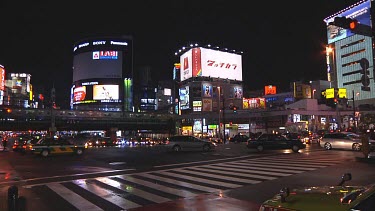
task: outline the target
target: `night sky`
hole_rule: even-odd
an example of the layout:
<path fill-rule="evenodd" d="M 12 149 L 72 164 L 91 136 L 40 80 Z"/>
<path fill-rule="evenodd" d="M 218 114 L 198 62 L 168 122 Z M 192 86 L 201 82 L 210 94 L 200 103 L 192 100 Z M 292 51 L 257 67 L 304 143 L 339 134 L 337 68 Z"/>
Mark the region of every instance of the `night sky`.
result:
<path fill-rule="evenodd" d="M 288 90 L 290 82 L 298 80 L 326 80 L 325 47 L 327 41 L 325 24 L 323 19 L 357 2 L 353 0 L 324 0 L 304 1 L 297 4 L 293 1 L 259 1 L 191 0 L 157 1 L 153 0 L 119 1 L 75 1 L 12 1 L 12 3 L 0 3 L 1 13 L 0 62 L 8 72 L 20 72 L 32 74 L 31 80 L 35 92 L 49 95 L 53 85 L 56 89 L 57 103 L 62 108 L 68 108 L 70 88 L 72 81 L 73 44 L 83 38 L 95 36 L 106 36 L 129 35 L 134 36 L 135 70 L 140 66 L 151 66 L 154 80 L 172 79 L 173 64 L 180 61 L 174 54 L 178 49 L 190 43 L 209 44 L 245 52 L 242 57 L 243 67 L 243 77 L 245 89 L 256 90 L 262 89 L 266 85 L 276 85 L 279 91 Z"/>

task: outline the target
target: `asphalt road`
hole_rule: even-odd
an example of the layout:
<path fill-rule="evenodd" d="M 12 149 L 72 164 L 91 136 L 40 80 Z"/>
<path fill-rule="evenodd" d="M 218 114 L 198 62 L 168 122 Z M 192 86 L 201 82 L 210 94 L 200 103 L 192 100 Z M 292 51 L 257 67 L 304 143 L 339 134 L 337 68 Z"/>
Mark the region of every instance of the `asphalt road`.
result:
<path fill-rule="evenodd" d="M 84 198 L 81 203 L 87 200 L 88 204 L 99 203 L 102 209 L 121 210 L 124 206 L 128 209 L 132 208 L 129 204 L 125 205 L 122 200 L 126 198 L 141 207 L 157 206 L 165 200 L 173 201 L 183 198 L 189 198 L 190 191 L 195 195 L 207 193 L 215 193 L 218 188 L 221 195 L 253 203 L 255 209 L 262 202 L 276 193 L 283 187 L 287 186 L 291 188 L 296 187 L 316 185 L 334 185 L 338 183 L 342 174 L 349 172 L 353 174 L 353 180 L 347 184 L 365 185 L 375 180 L 375 164 L 360 162 L 355 157 L 364 157 L 360 152 L 344 151 L 324 151 L 316 144 L 310 145 L 299 153 L 294 153 L 289 150 L 276 150 L 259 153 L 254 150 L 247 149 L 245 143 L 234 144 L 218 145 L 215 151 L 209 152 L 183 152 L 179 153 L 167 152 L 162 146 L 150 147 L 121 147 L 93 148 L 87 149 L 82 156 L 59 155 L 45 158 L 37 156 L 12 152 L 4 152 L 0 154 L 2 160 L 7 162 L 12 176 L 6 179 L 0 180 L 4 200 L 4 192 L 9 186 L 15 184 L 20 188 L 20 195 L 25 195 L 28 199 L 29 210 L 52 210 L 50 206 L 54 206 L 54 210 L 76 210 L 78 205 L 61 198 L 61 191 L 67 189 Z M 91 187 L 102 188 L 110 194 L 114 194 L 123 198 L 109 197 L 102 192 L 82 186 L 82 182 L 95 185 Z M 114 188 L 114 181 L 121 182 L 120 191 Z M 130 187 L 138 191 L 123 191 Z M 155 198 L 148 198 L 146 192 Z M 170 184 L 169 180 L 180 185 Z M 174 193 L 164 193 L 172 190 L 173 187 Z M 194 186 L 193 190 L 185 185 Z M 158 199 L 155 195 L 163 196 Z M 65 188 L 61 189 L 62 184 Z"/>

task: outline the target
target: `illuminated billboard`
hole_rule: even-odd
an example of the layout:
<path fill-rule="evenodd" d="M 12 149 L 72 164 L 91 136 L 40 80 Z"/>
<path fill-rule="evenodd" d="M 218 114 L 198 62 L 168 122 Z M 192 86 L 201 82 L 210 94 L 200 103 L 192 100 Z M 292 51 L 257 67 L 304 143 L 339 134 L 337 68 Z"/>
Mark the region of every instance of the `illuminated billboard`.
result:
<path fill-rule="evenodd" d="M 265 109 L 266 107 L 266 99 L 264 98 L 243 98 L 243 109 Z"/>
<path fill-rule="evenodd" d="M 119 86 L 117 85 L 94 85 L 93 88 L 93 100 L 118 100 L 119 98 Z"/>
<path fill-rule="evenodd" d="M 341 98 L 347 98 L 347 89 L 345 88 L 339 88 L 338 91 L 338 97 Z"/>
<path fill-rule="evenodd" d="M 80 86 L 82 87 L 78 87 L 74 88 L 73 95 L 73 102 L 76 102 L 85 100 L 86 96 L 86 86 Z"/>
<path fill-rule="evenodd" d="M 212 99 L 205 99 L 201 100 L 203 101 L 203 106 L 202 111 L 212 111 L 212 107 L 213 107 Z"/>
<path fill-rule="evenodd" d="M 210 77 L 241 81 L 242 81 L 242 59 L 241 55 L 209 49 L 199 47 L 193 48 L 181 55 L 180 60 L 181 65 L 180 80 L 183 81 L 192 77 Z"/>
<path fill-rule="evenodd" d="M 83 80 L 83 79 L 106 78 L 122 78 L 122 52 L 118 52 L 116 51 L 118 55 L 118 59 L 103 59 L 110 56 L 98 56 L 99 59 L 95 59 L 93 54 L 97 52 L 87 52 L 79 54 L 74 56 L 73 63 L 73 81 Z"/>
<path fill-rule="evenodd" d="M 186 86 L 179 89 L 180 102 L 180 106 L 181 110 L 185 110 L 190 108 L 189 97 L 189 86 Z"/>
<path fill-rule="evenodd" d="M 276 92 L 277 88 L 276 86 L 268 85 L 269 86 L 265 86 L 264 91 L 265 89 L 265 95 L 270 95 L 271 94 L 272 95 L 278 93 Z"/>
<path fill-rule="evenodd" d="M 1 76 L 0 81 L 0 90 L 3 91 L 4 91 L 5 87 L 5 70 L 4 66 L 0 65 L 0 78 Z"/>
<path fill-rule="evenodd" d="M 211 84 L 203 83 L 202 86 L 202 97 L 208 98 L 206 97 L 211 98 L 212 96 L 212 89 L 213 89 Z"/>
<path fill-rule="evenodd" d="M 342 39 L 356 34 L 349 29 L 344 29 L 340 27 L 332 25 L 329 25 L 330 22 L 333 22 L 335 17 L 344 17 L 353 19 L 357 20 L 360 24 L 365 24 L 363 25 L 371 26 L 371 12 L 370 14 L 371 1 L 369 0 L 368 1 L 364 1 L 359 4 L 353 5 L 347 9 L 343 10 L 343 12 L 341 12 L 324 19 L 327 25 L 327 32 L 328 44 L 335 42 Z"/>

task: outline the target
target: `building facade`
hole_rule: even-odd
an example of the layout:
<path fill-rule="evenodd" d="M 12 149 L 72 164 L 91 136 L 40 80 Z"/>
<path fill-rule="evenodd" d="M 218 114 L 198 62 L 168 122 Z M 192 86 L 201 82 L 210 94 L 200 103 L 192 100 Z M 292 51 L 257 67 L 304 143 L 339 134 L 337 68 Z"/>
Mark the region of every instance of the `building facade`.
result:
<path fill-rule="evenodd" d="M 375 21 L 374 0 L 362 0 L 353 5 L 351 5 L 324 19 L 324 21 L 327 25 L 327 46 L 326 50 L 327 64 L 327 77 L 333 88 L 345 88 L 347 91 L 347 98 L 349 99 L 349 103 L 353 106 L 354 102 L 356 107 L 363 105 L 368 105 L 375 108 L 375 93 L 374 50 L 374 41 L 373 28 Z M 350 18 L 358 21 L 359 23 L 371 28 L 372 35 L 370 36 L 359 33 L 333 25 L 335 17 L 341 17 Z"/>
<path fill-rule="evenodd" d="M 80 110 L 120 111 L 133 111 L 133 44 L 132 37 L 126 36 L 120 37 L 96 37 L 84 39 L 79 41 L 74 44 L 73 53 L 73 81 L 71 91 L 71 109 Z"/>

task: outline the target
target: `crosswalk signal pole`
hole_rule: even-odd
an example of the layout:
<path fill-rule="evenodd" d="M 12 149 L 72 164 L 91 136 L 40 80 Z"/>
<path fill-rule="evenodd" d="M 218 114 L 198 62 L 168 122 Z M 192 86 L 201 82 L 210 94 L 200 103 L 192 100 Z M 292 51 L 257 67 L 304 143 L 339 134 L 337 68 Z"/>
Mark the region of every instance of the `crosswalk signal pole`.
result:
<path fill-rule="evenodd" d="M 355 95 L 354 90 L 352 90 L 352 94 L 353 106 L 353 122 L 354 132 L 357 132 L 356 121 L 356 116 L 355 101 Z"/>

